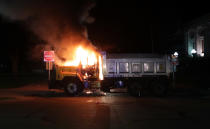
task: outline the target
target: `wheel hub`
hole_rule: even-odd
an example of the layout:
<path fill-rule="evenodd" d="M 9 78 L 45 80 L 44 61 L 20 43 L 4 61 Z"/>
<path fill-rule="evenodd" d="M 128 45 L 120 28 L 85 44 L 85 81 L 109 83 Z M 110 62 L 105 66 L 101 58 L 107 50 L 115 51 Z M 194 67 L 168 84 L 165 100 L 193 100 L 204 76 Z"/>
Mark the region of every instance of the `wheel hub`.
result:
<path fill-rule="evenodd" d="M 77 90 L 77 88 L 76 84 L 72 83 L 70 83 L 67 85 L 67 89 L 69 93 L 75 93 Z"/>

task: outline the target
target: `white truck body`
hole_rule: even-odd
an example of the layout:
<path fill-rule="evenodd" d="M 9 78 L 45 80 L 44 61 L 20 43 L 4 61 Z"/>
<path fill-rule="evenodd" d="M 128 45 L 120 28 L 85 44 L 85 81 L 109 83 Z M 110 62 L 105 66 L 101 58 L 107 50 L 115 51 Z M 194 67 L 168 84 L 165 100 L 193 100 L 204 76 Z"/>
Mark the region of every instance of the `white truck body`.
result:
<path fill-rule="evenodd" d="M 160 76 L 162 75 L 169 76 L 172 71 L 172 65 L 171 67 L 170 57 L 167 55 L 144 54 L 106 54 L 108 55 L 103 54 L 103 70 L 104 76 L 105 78 L 114 77 L 133 77 L 152 76 Z"/>
<path fill-rule="evenodd" d="M 110 89 L 118 88 L 125 88 L 133 94 L 135 95 L 139 94 L 140 90 L 142 92 L 143 89 L 148 89 L 153 90 L 155 94 L 160 96 L 166 94 L 166 92 L 168 88 L 170 80 L 170 76 L 173 71 L 173 66 L 171 62 L 171 59 L 169 55 L 149 54 L 130 53 L 122 54 L 107 54 L 104 52 L 102 52 L 103 62 L 103 70 L 104 80 L 102 83 L 102 89 L 106 91 L 110 91 Z"/>

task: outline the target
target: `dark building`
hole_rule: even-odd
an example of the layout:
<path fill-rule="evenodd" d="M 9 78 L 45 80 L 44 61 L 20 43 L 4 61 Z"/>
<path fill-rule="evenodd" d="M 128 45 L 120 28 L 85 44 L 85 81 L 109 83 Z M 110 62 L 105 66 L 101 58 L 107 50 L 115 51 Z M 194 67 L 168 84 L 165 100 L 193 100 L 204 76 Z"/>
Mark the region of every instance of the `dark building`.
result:
<path fill-rule="evenodd" d="M 194 20 L 187 24 L 187 25 L 184 30 L 185 36 L 185 41 L 186 51 L 189 56 L 193 56 L 193 53 L 200 57 L 209 56 L 210 54 L 210 14 L 208 14 Z"/>

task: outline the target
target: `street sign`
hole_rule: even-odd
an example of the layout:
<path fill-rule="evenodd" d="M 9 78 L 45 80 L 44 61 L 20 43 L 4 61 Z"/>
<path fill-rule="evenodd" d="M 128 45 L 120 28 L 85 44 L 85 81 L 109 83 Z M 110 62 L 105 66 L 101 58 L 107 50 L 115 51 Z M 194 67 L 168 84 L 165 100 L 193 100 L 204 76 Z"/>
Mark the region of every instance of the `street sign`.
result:
<path fill-rule="evenodd" d="M 53 62 L 54 60 L 54 51 L 44 51 L 44 61 L 47 62 Z"/>
<path fill-rule="evenodd" d="M 48 77 L 49 82 L 50 80 L 50 70 L 52 70 L 52 62 L 54 62 L 54 51 L 44 51 L 44 60 L 46 63 L 46 68 L 49 72 Z"/>

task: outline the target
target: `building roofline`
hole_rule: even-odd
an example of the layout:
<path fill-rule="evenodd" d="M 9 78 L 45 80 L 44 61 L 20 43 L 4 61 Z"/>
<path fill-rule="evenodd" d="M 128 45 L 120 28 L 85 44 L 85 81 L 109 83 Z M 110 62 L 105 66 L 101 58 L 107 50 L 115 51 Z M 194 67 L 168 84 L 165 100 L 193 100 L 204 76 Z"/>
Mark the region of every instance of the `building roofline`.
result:
<path fill-rule="evenodd" d="M 207 14 L 206 14 L 192 20 L 184 25 L 184 30 L 186 30 L 190 28 L 192 28 L 199 25 L 204 24 L 206 24 L 210 22 L 210 13 L 209 13 Z"/>

